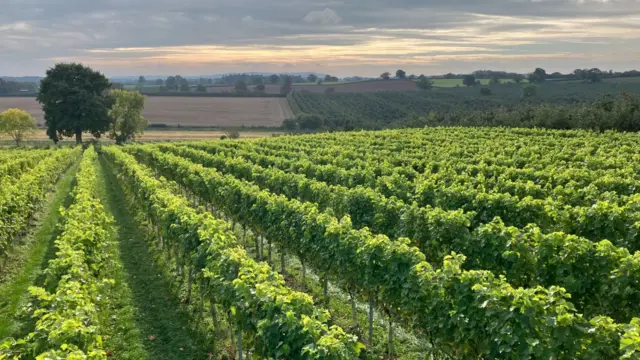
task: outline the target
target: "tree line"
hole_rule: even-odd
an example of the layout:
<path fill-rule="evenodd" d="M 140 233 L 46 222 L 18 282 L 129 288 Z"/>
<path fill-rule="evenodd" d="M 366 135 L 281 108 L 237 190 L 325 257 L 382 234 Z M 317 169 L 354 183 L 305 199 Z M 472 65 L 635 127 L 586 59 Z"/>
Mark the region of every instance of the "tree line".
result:
<path fill-rule="evenodd" d="M 148 80 L 143 76 L 138 77 L 136 90 L 144 91 L 144 87 L 148 85 L 153 85 L 158 86 L 158 92 L 190 92 L 194 90 L 197 92 L 206 92 L 208 86 L 223 85 L 230 85 L 234 86 L 237 92 L 244 92 L 248 86 L 254 86 L 256 91 L 264 91 L 265 85 L 280 85 L 285 88 L 292 84 L 310 83 L 321 84 L 324 82 L 339 82 L 339 78 L 328 74 L 323 77 L 314 74 L 310 74 L 304 78 L 302 75 L 278 74 L 265 75 L 255 74 L 240 73 L 236 74 L 228 74 L 216 79 L 209 78 L 189 79 L 182 77 L 181 75 L 169 76 L 165 79 Z"/>
<path fill-rule="evenodd" d="M 31 93 L 35 93 L 37 90 L 37 84 L 30 82 L 21 82 L 9 80 L 5 80 L 0 77 L 0 95 L 16 94 L 22 92 Z"/>

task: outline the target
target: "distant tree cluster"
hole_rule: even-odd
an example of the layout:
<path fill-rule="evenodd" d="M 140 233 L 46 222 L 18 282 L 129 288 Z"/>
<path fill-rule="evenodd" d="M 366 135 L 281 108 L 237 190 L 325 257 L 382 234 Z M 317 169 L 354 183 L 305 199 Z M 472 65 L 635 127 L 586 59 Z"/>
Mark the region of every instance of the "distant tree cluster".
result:
<path fill-rule="evenodd" d="M 455 79 L 463 79 L 469 76 L 473 76 L 475 80 L 482 79 L 490 79 L 490 83 L 496 79 L 511 79 L 513 82 L 520 83 L 526 79 L 531 82 L 539 84 L 547 80 L 574 80 L 578 79 L 590 83 L 598 82 L 606 78 L 635 77 L 640 77 L 640 71 L 634 70 L 619 72 L 614 72 L 613 70 L 603 71 L 597 68 L 585 69 L 576 69 L 573 73 L 563 74 L 559 72 L 547 73 L 543 68 L 536 68 L 532 73 L 525 75 L 512 72 L 487 70 L 478 70 L 474 71 L 470 74 L 457 74 L 449 73 L 442 75 L 435 76 L 432 78 Z"/>
<path fill-rule="evenodd" d="M 214 83 L 220 85 L 234 85 L 238 83 L 238 81 L 242 81 L 249 86 L 253 85 L 268 84 L 276 85 L 277 84 L 284 85 L 286 77 L 288 77 L 292 83 L 298 83 L 313 82 L 317 81 L 317 75 L 311 74 L 305 78 L 301 75 L 277 74 L 265 75 L 240 73 L 242 74 L 229 74 L 225 75 L 220 78 L 215 80 Z M 316 79 L 310 82 L 309 78 Z"/>
<path fill-rule="evenodd" d="M 20 82 L 8 80 L 4 80 L 0 77 L 0 95 L 13 94 L 18 94 L 22 92 L 33 93 L 37 92 L 37 84 L 30 82 Z"/>
<path fill-rule="evenodd" d="M 324 82 L 338 82 L 339 80 L 339 78 L 334 76 L 328 75 L 327 73 L 324 78 Z"/>
<path fill-rule="evenodd" d="M 528 74 L 527 79 L 530 83 L 541 83 L 547 80 L 548 76 L 545 70 L 541 68 L 536 68 L 533 73 Z"/>
<path fill-rule="evenodd" d="M 603 73 L 600 69 L 596 68 L 590 69 L 576 69 L 573 73 L 575 77 L 580 79 L 586 82 L 594 83 L 602 81 L 603 77 Z"/>
<path fill-rule="evenodd" d="M 405 71 L 401 69 L 398 69 L 395 73 L 395 78 L 400 79 L 407 79 L 407 75 Z M 385 72 L 380 75 L 380 79 L 386 80 L 390 80 L 392 76 L 393 75 L 389 72 Z M 409 79 L 416 79 L 419 78 L 415 75 L 411 75 L 410 74 Z"/>

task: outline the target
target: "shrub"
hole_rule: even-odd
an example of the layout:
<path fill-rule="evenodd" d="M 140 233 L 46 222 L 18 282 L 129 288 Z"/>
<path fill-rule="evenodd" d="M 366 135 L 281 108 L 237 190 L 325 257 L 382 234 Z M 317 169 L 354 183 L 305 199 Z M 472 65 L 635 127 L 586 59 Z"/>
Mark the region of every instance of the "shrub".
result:
<path fill-rule="evenodd" d="M 492 95 L 492 93 L 491 89 L 486 87 L 482 87 L 480 90 L 480 94 L 484 96 L 488 96 Z"/>
<path fill-rule="evenodd" d="M 528 84 L 522 87 L 522 97 L 525 98 L 535 97 L 537 93 L 537 86 L 533 84 Z"/>

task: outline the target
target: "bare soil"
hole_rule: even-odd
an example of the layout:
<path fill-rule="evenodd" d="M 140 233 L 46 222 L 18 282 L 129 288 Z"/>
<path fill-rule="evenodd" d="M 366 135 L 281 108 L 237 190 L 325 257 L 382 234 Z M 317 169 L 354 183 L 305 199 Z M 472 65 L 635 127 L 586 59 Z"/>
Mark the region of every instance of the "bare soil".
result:
<path fill-rule="evenodd" d="M 151 124 L 160 124 L 188 126 L 232 127 L 247 126 L 280 126 L 284 120 L 294 116 L 286 98 L 243 98 L 189 97 L 156 97 L 152 96 L 146 98 L 145 110 L 143 114 Z M 40 105 L 34 98 L 0 97 L 0 112 L 10 108 L 20 108 L 30 112 L 35 118 L 39 125 L 44 124 L 44 117 Z"/>

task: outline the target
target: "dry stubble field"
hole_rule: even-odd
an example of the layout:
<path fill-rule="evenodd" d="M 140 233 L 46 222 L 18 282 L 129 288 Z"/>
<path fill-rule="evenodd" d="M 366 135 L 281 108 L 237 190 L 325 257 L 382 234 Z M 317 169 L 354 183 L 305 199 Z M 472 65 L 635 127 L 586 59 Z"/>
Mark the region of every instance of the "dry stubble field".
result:
<path fill-rule="evenodd" d="M 280 126 L 285 119 L 294 117 L 286 98 L 232 98 L 200 97 L 153 97 L 147 97 L 144 114 L 150 124 L 160 124 L 188 126 L 216 127 L 263 126 L 273 127 Z M 10 108 L 19 108 L 29 111 L 37 120 L 38 125 L 44 123 L 43 113 L 35 98 L 3 97 L 0 101 L 0 112 Z"/>

